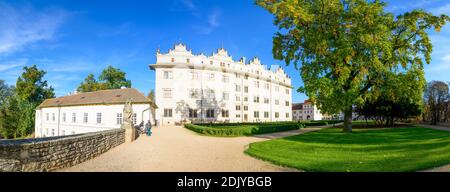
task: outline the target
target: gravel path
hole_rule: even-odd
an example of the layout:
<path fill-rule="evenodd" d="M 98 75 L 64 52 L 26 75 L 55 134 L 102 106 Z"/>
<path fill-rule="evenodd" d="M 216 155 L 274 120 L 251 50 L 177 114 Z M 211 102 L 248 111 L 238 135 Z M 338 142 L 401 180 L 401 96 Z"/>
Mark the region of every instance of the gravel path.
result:
<path fill-rule="evenodd" d="M 248 137 L 236 137 L 230 138 L 202 136 L 184 128 L 179 126 L 166 126 L 153 129 L 153 135 L 149 137 L 142 134 L 135 142 L 123 144 L 93 159 L 60 171 L 79 171 L 100 172 L 105 171 L 120 172 L 124 171 L 139 172 L 157 171 L 168 172 L 195 172 L 199 171 L 210 172 L 232 172 L 249 171 L 253 172 L 268 171 L 299 171 L 294 169 L 279 167 L 263 161 L 247 156 L 243 152 L 250 143 L 294 135 L 311 131 L 319 130 L 321 128 L 306 128 L 299 130 Z"/>

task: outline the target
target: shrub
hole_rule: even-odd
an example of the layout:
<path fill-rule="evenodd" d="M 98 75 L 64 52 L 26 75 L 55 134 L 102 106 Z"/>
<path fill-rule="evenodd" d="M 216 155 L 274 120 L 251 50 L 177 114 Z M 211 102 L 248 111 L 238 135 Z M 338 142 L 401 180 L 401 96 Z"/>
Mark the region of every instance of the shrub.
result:
<path fill-rule="evenodd" d="M 269 133 L 276 132 L 293 130 L 303 128 L 306 126 L 302 123 L 292 122 L 271 122 L 269 123 L 231 123 L 209 124 L 186 124 L 184 127 L 198 133 L 206 135 L 217 136 L 245 136 L 259 134 Z"/>

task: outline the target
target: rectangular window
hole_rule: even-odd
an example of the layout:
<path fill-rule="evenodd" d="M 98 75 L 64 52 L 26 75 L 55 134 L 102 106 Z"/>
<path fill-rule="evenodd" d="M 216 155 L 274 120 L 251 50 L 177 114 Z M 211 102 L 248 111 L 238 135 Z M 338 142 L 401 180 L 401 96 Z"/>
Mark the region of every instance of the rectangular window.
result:
<path fill-rule="evenodd" d="M 279 105 L 279 100 L 277 100 L 279 99 L 275 100 L 275 105 Z"/>
<path fill-rule="evenodd" d="M 168 88 L 164 88 L 166 89 L 163 89 L 163 97 L 166 98 L 172 98 L 173 94 L 172 96 L 172 89 Z"/>
<path fill-rule="evenodd" d="M 286 118 L 289 118 L 290 114 L 289 116 L 289 113 L 286 113 Z"/>
<path fill-rule="evenodd" d="M 197 113 L 198 115 L 197 110 L 193 109 L 189 109 L 189 118 L 196 118 L 198 117 Z"/>
<path fill-rule="evenodd" d="M 248 97 L 244 97 L 244 102 L 248 102 Z"/>
<path fill-rule="evenodd" d="M 52 120 L 54 123 L 55 119 L 55 113 L 52 113 Z"/>
<path fill-rule="evenodd" d="M 164 109 L 164 117 L 172 117 L 172 109 L 171 108 L 168 108 Z"/>
<path fill-rule="evenodd" d="M 228 101 L 229 99 L 229 93 L 225 92 L 224 92 L 222 96 L 222 98 L 224 101 Z"/>
<path fill-rule="evenodd" d="M 255 80 L 254 82 L 254 86 L 257 88 L 259 88 L 259 84 L 260 86 L 259 81 Z"/>
<path fill-rule="evenodd" d="M 259 118 L 259 111 L 254 111 L 254 118 Z"/>
<path fill-rule="evenodd" d="M 72 113 L 72 123 L 76 123 L 76 113 Z"/>
<path fill-rule="evenodd" d="M 53 128 L 51 131 L 51 136 L 55 136 L 55 130 Z"/>
<path fill-rule="evenodd" d="M 88 123 L 88 113 L 84 113 L 83 116 L 83 121 L 84 123 Z"/>
<path fill-rule="evenodd" d="M 264 102 L 265 104 L 269 104 L 269 100 L 270 102 L 269 98 L 264 98 Z"/>
<path fill-rule="evenodd" d="M 166 71 L 162 72 L 164 73 L 164 79 L 173 79 L 173 75 L 172 71 Z"/>
<path fill-rule="evenodd" d="M 101 124 L 102 122 L 102 113 L 97 113 L 97 116 L 96 120 L 97 124 Z"/>
<path fill-rule="evenodd" d="M 121 123 L 122 125 L 122 119 L 123 121 L 122 114 L 123 113 L 117 113 L 116 116 L 116 124 L 120 125 Z"/>
<path fill-rule="evenodd" d="M 63 113 L 62 120 L 64 122 L 66 122 L 66 113 Z"/>
<path fill-rule="evenodd" d="M 247 93 L 248 93 L 248 86 L 245 86 L 244 88 L 244 92 Z"/>
<path fill-rule="evenodd" d="M 259 96 L 254 96 L 254 101 L 253 99 L 254 103 L 259 103 Z"/>
<path fill-rule="evenodd" d="M 288 96 L 290 92 L 289 89 L 286 89 L 286 93 Z"/>
<path fill-rule="evenodd" d="M 244 111 L 248 111 L 248 106 L 244 106 Z"/>
<path fill-rule="evenodd" d="M 241 97 L 240 96 L 236 96 L 236 101 L 241 101 Z"/>
<path fill-rule="evenodd" d="M 228 83 L 229 81 L 229 77 L 225 75 L 223 75 L 222 80 L 223 83 Z"/>
<path fill-rule="evenodd" d="M 236 118 L 240 118 L 242 116 L 240 114 L 236 114 Z"/>
<path fill-rule="evenodd" d="M 275 118 L 279 118 L 279 112 L 275 112 Z"/>
<path fill-rule="evenodd" d="M 49 113 L 46 113 L 46 121 L 49 121 Z"/>
<path fill-rule="evenodd" d="M 214 80 L 215 78 L 215 77 L 214 73 L 209 73 L 208 76 L 208 80 Z"/>
<path fill-rule="evenodd" d="M 265 89 L 268 90 L 269 90 L 269 83 L 265 83 L 264 86 Z"/>
<path fill-rule="evenodd" d="M 190 63 L 190 59 L 188 57 L 186 60 L 186 63 Z"/>
<path fill-rule="evenodd" d="M 241 86 L 237 84 L 235 86 L 236 90 L 235 88 L 236 92 L 241 92 Z"/>
<path fill-rule="evenodd" d="M 207 112 L 206 115 L 207 118 L 214 118 L 215 116 L 214 112 L 216 111 L 213 109 L 209 109 L 205 112 Z"/>
<path fill-rule="evenodd" d="M 222 110 L 222 117 L 228 118 L 229 116 L 229 111 L 227 110 Z"/>
<path fill-rule="evenodd" d="M 133 124 L 136 125 L 137 123 L 137 114 L 135 113 L 134 112 L 133 117 L 132 121 L 133 119 Z"/>
<path fill-rule="evenodd" d="M 270 112 L 266 111 L 264 113 L 264 118 L 269 118 L 269 113 Z"/>
<path fill-rule="evenodd" d="M 285 103 L 286 106 L 289 106 L 290 104 L 289 100 L 288 102 L 287 100 Z"/>
<path fill-rule="evenodd" d="M 199 79 L 199 75 L 198 72 L 191 72 L 191 80 L 198 80 Z"/>
<path fill-rule="evenodd" d="M 239 111 L 241 110 L 241 106 L 240 105 L 236 105 L 236 110 Z"/>

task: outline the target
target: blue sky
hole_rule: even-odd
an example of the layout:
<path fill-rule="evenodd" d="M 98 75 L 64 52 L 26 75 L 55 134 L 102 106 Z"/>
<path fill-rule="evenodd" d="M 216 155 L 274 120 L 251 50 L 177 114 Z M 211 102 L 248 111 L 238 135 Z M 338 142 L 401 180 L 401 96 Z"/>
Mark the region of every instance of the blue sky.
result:
<path fill-rule="evenodd" d="M 180 41 L 186 44 L 196 53 L 204 52 L 208 54 L 222 46 L 236 59 L 244 56 L 248 58 L 259 57 L 265 65 L 282 65 L 292 78 L 295 89 L 302 85 L 300 75 L 292 66 L 286 67 L 282 61 L 274 60 L 272 56 L 272 37 L 276 29 L 273 25 L 273 18 L 268 12 L 257 6 L 250 0 L 166 0 L 156 1 L 132 0 L 128 1 L 118 0 L 94 0 L 90 1 L 80 0 L 45 0 L 33 1 L 15 0 L 11 1 L 0 1 L 0 79 L 4 79 L 9 84 L 14 84 L 24 66 L 35 64 L 48 72 L 45 78 L 54 89 L 58 97 L 75 90 L 83 79 L 90 73 L 97 75 L 107 66 L 112 65 L 126 72 L 134 87 L 145 93 L 154 87 L 154 74 L 147 65 L 155 62 L 155 52 L 159 48 L 164 52 Z M 433 61 L 426 69 L 426 80 L 439 80 L 450 81 L 450 26 L 447 25 L 440 33 L 430 32 L 434 44 Z M 450 14 L 450 2 L 443 0 L 389 0 L 388 10 L 397 13 L 421 8 L 436 14 Z M 307 98 L 304 94 L 294 93 L 293 102 L 300 102 Z"/>

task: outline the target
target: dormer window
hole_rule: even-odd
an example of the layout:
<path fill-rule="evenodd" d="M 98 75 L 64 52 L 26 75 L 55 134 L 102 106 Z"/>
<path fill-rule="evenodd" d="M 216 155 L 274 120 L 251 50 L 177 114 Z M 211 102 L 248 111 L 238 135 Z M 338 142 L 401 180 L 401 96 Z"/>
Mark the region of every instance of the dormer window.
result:
<path fill-rule="evenodd" d="M 213 65 L 213 61 L 210 61 L 210 65 Z"/>
<path fill-rule="evenodd" d="M 174 58 L 171 58 L 171 61 L 172 63 L 176 61 L 175 60 Z"/>
<path fill-rule="evenodd" d="M 186 63 L 190 63 L 190 59 L 188 57 L 186 60 Z"/>

